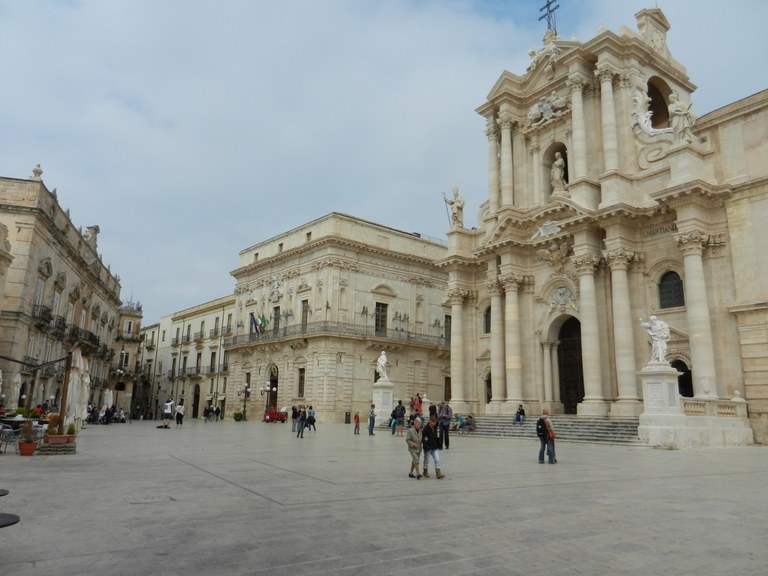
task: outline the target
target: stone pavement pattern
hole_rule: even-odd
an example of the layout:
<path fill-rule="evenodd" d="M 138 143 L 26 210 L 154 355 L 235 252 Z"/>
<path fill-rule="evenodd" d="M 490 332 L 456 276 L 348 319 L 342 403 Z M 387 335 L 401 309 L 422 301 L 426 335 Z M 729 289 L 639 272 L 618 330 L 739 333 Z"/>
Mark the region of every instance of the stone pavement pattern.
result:
<path fill-rule="evenodd" d="M 89 427 L 79 435 L 77 455 L 19 457 L 11 453 L 0 455 L 0 487 L 11 491 L 0 503 L 0 511 L 20 514 L 21 522 L 0 532 L 0 564 L 5 575 L 240 575 L 481 575 L 573 576 L 654 575 L 733 576 L 768 573 L 765 521 L 768 505 L 768 449 L 760 447 L 678 451 L 655 450 L 651 448 L 558 443 L 558 465 L 540 465 L 537 461 L 538 441 L 451 436 L 451 450 L 441 452 L 446 480 L 408 479 L 409 458 L 403 439 L 382 431 L 354 436 L 350 425 L 327 424 L 297 440 L 287 424 L 218 422 L 187 421 L 182 429 L 160 430 L 151 422 Z"/>

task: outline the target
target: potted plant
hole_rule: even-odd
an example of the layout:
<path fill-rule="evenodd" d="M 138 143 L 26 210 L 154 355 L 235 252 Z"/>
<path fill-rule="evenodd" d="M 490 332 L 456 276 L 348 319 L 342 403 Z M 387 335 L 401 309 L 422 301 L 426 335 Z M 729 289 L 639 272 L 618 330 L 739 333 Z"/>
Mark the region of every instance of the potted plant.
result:
<path fill-rule="evenodd" d="M 74 423 L 70 423 L 67 428 L 66 433 L 67 444 L 68 443 L 74 443 L 76 438 L 76 427 Z"/>
<path fill-rule="evenodd" d="M 234 412 L 233 415 L 234 420 L 237 422 L 241 421 L 243 417 L 243 416 L 242 412 Z"/>
<path fill-rule="evenodd" d="M 48 426 L 47 433 L 44 437 L 44 442 L 51 444 L 62 444 L 67 442 L 67 437 L 61 434 L 59 429 L 60 421 L 60 415 L 56 413 L 52 413 L 48 415 Z"/>
<path fill-rule="evenodd" d="M 32 456 L 38 444 L 34 436 L 34 430 L 32 424 L 32 420 L 26 419 L 21 427 L 21 438 L 18 444 L 19 452 L 22 456 Z"/>

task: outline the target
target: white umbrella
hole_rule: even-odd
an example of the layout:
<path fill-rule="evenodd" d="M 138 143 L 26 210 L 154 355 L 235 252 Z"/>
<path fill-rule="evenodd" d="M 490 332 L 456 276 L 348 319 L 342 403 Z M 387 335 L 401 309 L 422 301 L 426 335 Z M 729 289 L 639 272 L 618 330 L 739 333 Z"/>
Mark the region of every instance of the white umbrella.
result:
<path fill-rule="evenodd" d="M 64 419 L 64 425 L 67 426 L 75 421 L 79 413 L 78 408 L 80 401 L 81 384 L 84 365 L 82 356 L 79 345 L 72 352 L 72 356 L 70 368 L 66 402 L 66 414 L 63 415 Z"/>

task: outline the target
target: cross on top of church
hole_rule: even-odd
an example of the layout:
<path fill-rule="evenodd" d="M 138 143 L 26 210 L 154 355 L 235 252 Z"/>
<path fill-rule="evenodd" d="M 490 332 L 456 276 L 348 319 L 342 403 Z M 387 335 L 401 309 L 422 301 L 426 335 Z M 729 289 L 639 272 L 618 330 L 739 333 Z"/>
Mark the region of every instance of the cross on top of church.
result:
<path fill-rule="evenodd" d="M 545 5 L 541 8 L 540 8 L 539 12 L 542 12 L 546 10 L 546 13 L 540 16 L 538 19 L 540 21 L 546 18 L 547 22 L 548 30 L 552 30 L 553 32 L 557 33 L 554 12 L 560 7 L 559 4 L 553 7 L 552 4 L 558 0 L 547 0 Z"/>

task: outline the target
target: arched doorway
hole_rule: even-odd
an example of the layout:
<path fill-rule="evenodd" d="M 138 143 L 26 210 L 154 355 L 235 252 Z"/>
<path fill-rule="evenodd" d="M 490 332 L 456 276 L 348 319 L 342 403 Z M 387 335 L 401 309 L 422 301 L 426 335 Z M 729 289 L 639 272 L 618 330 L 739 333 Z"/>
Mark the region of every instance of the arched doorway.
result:
<path fill-rule="evenodd" d="M 279 382 L 279 371 L 277 366 L 273 364 L 270 368 L 269 373 L 269 386 L 267 402 L 267 406 L 273 406 L 277 407 L 278 392 Z"/>
<path fill-rule="evenodd" d="M 678 378 L 678 389 L 680 396 L 689 397 L 693 397 L 693 392 L 691 371 L 685 363 L 681 360 L 673 360 L 670 365 L 678 371 L 682 373 Z"/>
<path fill-rule="evenodd" d="M 577 406 L 584 399 L 584 391 L 580 323 L 578 319 L 572 317 L 563 323 L 558 333 L 559 344 L 557 349 L 560 397 L 565 414 L 577 414 Z"/>

